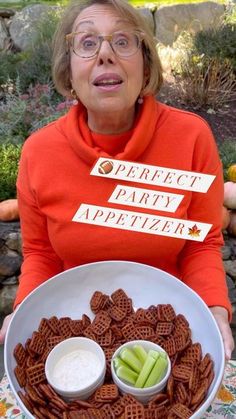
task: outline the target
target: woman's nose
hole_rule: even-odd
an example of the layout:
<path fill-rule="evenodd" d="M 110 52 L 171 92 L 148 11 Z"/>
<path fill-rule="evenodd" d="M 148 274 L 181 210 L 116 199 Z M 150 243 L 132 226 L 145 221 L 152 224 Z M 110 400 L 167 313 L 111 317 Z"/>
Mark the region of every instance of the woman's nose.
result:
<path fill-rule="evenodd" d="M 105 62 L 113 63 L 115 60 L 116 56 L 112 48 L 111 44 L 108 40 L 104 39 L 101 43 L 98 53 L 98 56 L 97 54 L 99 64 L 103 64 Z"/>

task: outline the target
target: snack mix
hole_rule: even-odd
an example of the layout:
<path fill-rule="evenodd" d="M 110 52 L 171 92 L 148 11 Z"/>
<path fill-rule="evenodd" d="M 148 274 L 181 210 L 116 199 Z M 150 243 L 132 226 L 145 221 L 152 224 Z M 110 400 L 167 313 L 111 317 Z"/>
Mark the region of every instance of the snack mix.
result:
<path fill-rule="evenodd" d="M 90 300 L 90 306 L 95 316 L 92 321 L 85 313 L 80 320 L 73 320 L 68 317 L 58 318 L 54 316 L 48 319 L 42 318 L 38 328 L 24 344 L 18 343 L 14 350 L 14 356 L 17 364 L 14 371 L 17 381 L 22 389 L 18 394 L 23 403 L 36 419 L 163 419 L 188 419 L 198 409 L 205 399 L 209 388 L 214 376 L 214 368 L 211 356 L 207 354 L 203 357 L 200 343 L 192 343 L 191 332 L 188 321 L 182 314 L 176 315 L 173 307 L 169 304 L 153 305 L 146 309 L 140 307 L 135 311 L 131 300 L 122 289 L 118 289 L 109 296 L 99 291 L 95 291 Z M 61 341 L 73 336 L 83 336 L 94 340 L 103 348 L 106 358 L 106 375 L 104 384 L 94 392 L 87 401 L 77 400 L 66 402 L 58 395 L 46 381 L 44 365 L 50 351 Z M 140 339 L 154 342 L 161 346 L 169 355 L 172 367 L 170 376 L 165 390 L 155 396 L 144 406 L 129 394 L 121 395 L 111 377 L 111 358 L 116 349 L 125 342 Z"/>

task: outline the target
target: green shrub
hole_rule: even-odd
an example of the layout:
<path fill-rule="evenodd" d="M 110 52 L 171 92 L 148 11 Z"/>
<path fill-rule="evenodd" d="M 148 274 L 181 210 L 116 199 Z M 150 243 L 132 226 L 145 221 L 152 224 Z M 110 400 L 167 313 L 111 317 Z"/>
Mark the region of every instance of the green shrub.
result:
<path fill-rule="evenodd" d="M 219 144 L 218 145 L 219 154 L 222 162 L 224 175 L 224 180 L 226 181 L 228 180 L 227 171 L 228 169 L 231 165 L 236 163 L 236 138 L 232 140 L 226 140 Z"/>
<path fill-rule="evenodd" d="M 226 60 L 230 63 L 235 73 L 236 71 L 236 23 L 223 23 L 219 28 L 211 29 L 206 30 L 198 32 L 195 37 L 194 42 L 195 48 L 198 55 L 204 54 L 206 57 L 215 59 L 217 57 L 218 60 L 222 62 Z"/>
<path fill-rule="evenodd" d="M 4 144 L 8 143 L 15 144 L 22 144 L 28 136 L 35 130 L 40 128 L 44 125 L 56 119 L 65 113 L 71 105 L 71 101 L 61 101 L 60 97 L 55 92 L 51 84 L 36 84 L 34 87 L 30 86 L 24 94 L 21 93 L 18 80 L 17 80 L 16 85 L 6 93 L 5 100 L 0 103 L 0 143 Z"/>
<path fill-rule="evenodd" d="M 4 144 L 0 144 L 0 202 L 6 199 L 15 198 L 16 196 L 16 181 L 18 170 L 18 164 L 20 156 L 21 150 L 21 145 Z"/>

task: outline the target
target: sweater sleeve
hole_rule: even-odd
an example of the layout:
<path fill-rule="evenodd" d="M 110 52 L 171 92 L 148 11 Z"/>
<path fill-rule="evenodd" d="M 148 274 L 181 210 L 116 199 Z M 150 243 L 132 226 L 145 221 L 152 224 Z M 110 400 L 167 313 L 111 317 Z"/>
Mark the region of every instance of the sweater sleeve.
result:
<path fill-rule="evenodd" d="M 23 258 L 23 262 L 21 268 L 21 274 L 19 280 L 19 286 L 14 304 L 14 308 L 32 291 L 41 284 L 51 277 L 59 273 L 63 270 L 63 266 L 62 262 L 55 252 L 50 243 L 48 235 L 46 218 L 37 205 L 37 200 L 31 189 L 27 167 L 27 160 L 23 155 L 20 162 L 19 173 L 17 183 L 17 193 L 19 208 L 22 238 Z"/>
<path fill-rule="evenodd" d="M 227 309 L 229 314 L 230 319 L 232 315 L 231 305 L 229 300 L 224 268 L 222 259 L 221 248 L 223 241 L 221 230 L 222 211 L 223 199 L 223 174 L 222 167 L 215 142 L 210 130 L 206 123 L 196 143 L 193 160 L 194 171 L 215 175 L 215 179 L 206 193 L 200 193 L 194 192 L 188 212 L 188 219 L 210 223 L 212 227 L 203 242 L 187 241 L 183 249 L 180 259 L 181 278 L 190 287 L 199 294 L 208 306 L 221 306 Z"/>

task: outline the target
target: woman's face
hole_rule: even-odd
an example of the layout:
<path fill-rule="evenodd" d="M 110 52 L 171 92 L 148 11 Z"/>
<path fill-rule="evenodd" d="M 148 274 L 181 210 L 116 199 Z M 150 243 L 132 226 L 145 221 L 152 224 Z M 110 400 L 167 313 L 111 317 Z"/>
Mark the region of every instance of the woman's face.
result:
<path fill-rule="evenodd" d="M 73 89 L 75 90 L 79 99 L 87 109 L 88 113 L 88 119 L 99 117 L 101 113 L 118 114 L 129 115 L 133 115 L 135 103 L 142 89 L 144 68 L 142 51 L 139 47 L 134 54 L 128 57 L 120 58 L 115 54 L 107 40 L 102 42 L 98 55 L 91 58 L 82 58 L 71 51 L 71 80 Z M 118 31 L 132 31 L 133 29 L 130 23 L 123 18 L 119 14 L 115 9 L 108 5 L 93 5 L 83 10 L 76 19 L 73 26 L 73 31 L 79 31 L 94 33 L 101 35 L 109 35 Z"/>

